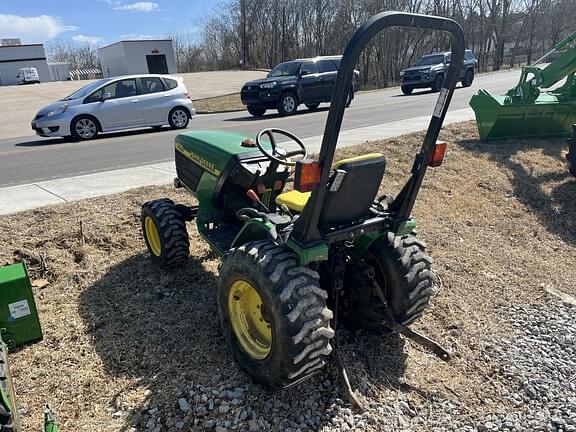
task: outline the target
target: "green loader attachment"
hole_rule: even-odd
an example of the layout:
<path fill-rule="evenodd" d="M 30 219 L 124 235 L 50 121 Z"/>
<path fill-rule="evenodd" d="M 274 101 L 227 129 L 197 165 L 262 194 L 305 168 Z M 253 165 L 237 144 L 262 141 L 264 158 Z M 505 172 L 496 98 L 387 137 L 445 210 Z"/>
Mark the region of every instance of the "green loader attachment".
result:
<path fill-rule="evenodd" d="M 570 135 L 572 124 L 576 123 L 576 31 L 555 46 L 551 51 L 538 60 L 532 65 L 522 68 L 521 76 L 518 84 L 503 96 L 495 96 L 482 89 L 471 98 L 470 105 L 474 110 L 481 140 L 529 137 L 561 137 Z M 537 66 L 552 55 L 557 53 L 561 54 L 546 66 L 541 68 Z M 565 78 L 565 82 L 562 86 L 542 93 L 541 89 L 551 88 Z"/>

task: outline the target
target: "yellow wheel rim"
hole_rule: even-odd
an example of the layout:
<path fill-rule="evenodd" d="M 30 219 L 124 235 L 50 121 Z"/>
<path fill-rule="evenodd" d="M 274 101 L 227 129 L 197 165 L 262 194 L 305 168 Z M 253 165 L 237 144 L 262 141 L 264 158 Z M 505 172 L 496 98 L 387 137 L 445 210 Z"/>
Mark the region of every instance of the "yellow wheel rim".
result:
<path fill-rule="evenodd" d="M 233 283 L 228 295 L 228 310 L 231 323 L 234 332 L 240 344 L 246 353 L 256 360 L 262 360 L 270 353 L 272 342 L 272 336 L 270 320 L 263 304 L 260 296 L 256 290 L 249 282 L 242 280 L 238 280 Z"/>
<path fill-rule="evenodd" d="M 156 256 L 160 256 L 162 250 L 160 236 L 158 230 L 154 221 L 149 215 L 145 219 L 145 234 L 147 241 L 152 253 Z"/>

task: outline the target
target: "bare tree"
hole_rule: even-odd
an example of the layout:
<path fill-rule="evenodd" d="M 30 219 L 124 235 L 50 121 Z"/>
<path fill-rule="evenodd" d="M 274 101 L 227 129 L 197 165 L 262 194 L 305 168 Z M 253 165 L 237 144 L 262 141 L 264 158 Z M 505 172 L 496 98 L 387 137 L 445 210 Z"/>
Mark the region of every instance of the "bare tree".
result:
<path fill-rule="evenodd" d="M 59 41 L 50 42 L 46 47 L 50 61 L 61 62 L 65 62 L 69 64 L 70 69 L 100 69 L 101 67 L 100 61 L 97 49 L 94 45 L 86 44 L 80 46 L 69 42 Z"/>
<path fill-rule="evenodd" d="M 463 26 L 468 48 L 472 49 L 478 58 L 480 71 L 500 69 L 504 64 L 514 65 L 531 59 L 553 45 L 575 28 L 576 16 L 576 0 L 279 0 L 272 2 L 265 0 L 224 0 L 216 12 L 205 21 L 200 42 L 194 43 L 189 40 L 176 43 L 181 70 L 204 70 L 240 67 L 244 55 L 246 59 L 245 67 L 270 68 L 282 60 L 321 55 L 341 54 L 355 29 L 372 15 L 385 10 L 395 10 L 438 15 L 453 18 Z M 414 62 L 421 54 L 449 49 L 448 39 L 440 33 L 394 29 L 385 31 L 369 44 L 361 55 L 358 66 L 365 85 L 380 87 L 397 83 L 400 70 Z M 245 48 L 242 42 L 243 22 L 246 26 Z M 191 62 L 182 60 L 184 51 Z"/>

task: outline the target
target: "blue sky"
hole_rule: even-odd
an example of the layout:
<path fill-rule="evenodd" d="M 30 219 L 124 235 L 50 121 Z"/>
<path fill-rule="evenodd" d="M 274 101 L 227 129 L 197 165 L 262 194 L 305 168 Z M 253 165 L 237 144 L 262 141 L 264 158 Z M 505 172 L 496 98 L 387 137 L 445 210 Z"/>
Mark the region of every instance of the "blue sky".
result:
<path fill-rule="evenodd" d="M 152 38 L 162 37 L 171 32 L 189 33 L 192 38 L 198 38 L 202 24 L 208 15 L 220 4 L 222 0 L 159 0 L 149 1 L 127 0 L 0 0 L 0 38 L 21 38 L 23 43 L 42 43 L 55 40 L 68 41 L 82 45 L 87 43 L 100 46 L 123 39 Z"/>

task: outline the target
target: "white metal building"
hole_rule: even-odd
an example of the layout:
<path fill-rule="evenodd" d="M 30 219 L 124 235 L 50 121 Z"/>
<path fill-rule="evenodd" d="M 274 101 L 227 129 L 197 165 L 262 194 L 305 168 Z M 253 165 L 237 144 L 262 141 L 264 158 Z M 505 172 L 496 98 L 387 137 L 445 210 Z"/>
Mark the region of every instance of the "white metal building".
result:
<path fill-rule="evenodd" d="M 68 63 L 64 62 L 52 62 L 48 64 L 49 72 L 51 81 L 62 81 L 71 80 L 69 67 Z"/>
<path fill-rule="evenodd" d="M 154 73 L 161 74 L 176 74 L 176 68 L 175 55 L 171 38 L 163 40 L 132 40 L 120 41 L 98 49 L 102 67 L 102 72 L 104 77 L 110 77 L 122 75 Z"/>
<path fill-rule="evenodd" d="M 30 44 L 26 45 L 0 45 L 0 85 L 14 85 L 18 83 L 16 77 L 20 68 L 33 67 L 37 69 L 40 81 L 45 82 L 50 81 L 50 76 L 43 44 Z"/>

